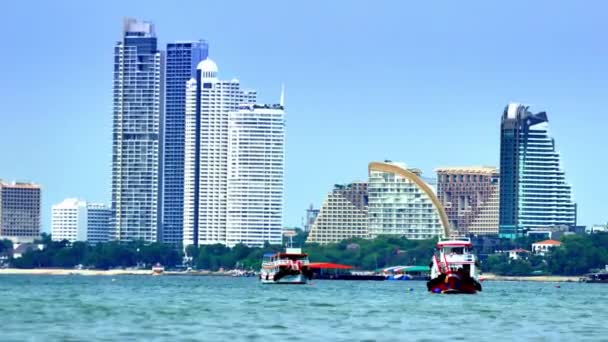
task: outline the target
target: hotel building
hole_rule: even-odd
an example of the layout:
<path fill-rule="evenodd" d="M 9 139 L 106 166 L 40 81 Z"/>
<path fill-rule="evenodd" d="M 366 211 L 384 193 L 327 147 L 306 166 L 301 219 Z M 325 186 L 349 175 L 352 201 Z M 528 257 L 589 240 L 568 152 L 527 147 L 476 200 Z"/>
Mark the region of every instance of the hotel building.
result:
<path fill-rule="evenodd" d="M 449 235 L 449 221 L 441 203 L 430 186 L 421 178 L 421 170 L 408 168 L 403 163 L 385 162 L 371 162 L 369 166 L 369 177 L 368 186 L 369 200 L 368 213 L 369 217 L 368 224 L 370 237 L 374 238 L 383 235 L 393 235 L 413 239 L 428 239 L 438 236 Z"/>
<path fill-rule="evenodd" d="M 226 244 L 231 247 L 241 242 L 249 246 L 262 247 L 265 243 L 282 244 L 282 224 L 285 151 L 285 113 L 282 105 L 268 105 L 248 104 L 240 106 L 238 110 L 229 114 L 228 133 L 228 176 L 227 201 Z"/>
<path fill-rule="evenodd" d="M 318 243 L 323 244 L 339 242 L 343 240 L 355 237 L 364 238 L 369 238 L 368 225 L 368 200 L 367 183 L 363 182 L 355 182 L 345 185 L 335 185 L 334 189 L 326 195 L 318 215 L 311 228 L 307 240 L 308 243 Z"/>
<path fill-rule="evenodd" d="M 119 240 L 129 240 L 158 241 L 159 235 L 161 201 L 159 197 L 161 190 L 161 164 L 162 126 L 161 116 L 163 105 L 163 56 L 157 48 L 157 40 L 152 23 L 127 18 L 124 22 L 122 41 L 117 42 L 114 51 L 114 87 L 113 140 L 112 167 L 112 203 L 114 232 L 112 238 Z"/>
<path fill-rule="evenodd" d="M 105 205 L 96 203 L 90 203 L 71 198 L 65 200 L 58 204 L 52 206 L 52 239 L 55 241 L 67 240 L 71 242 L 80 241 L 87 241 L 94 244 L 108 241 L 110 229 L 111 208 Z"/>
<path fill-rule="evenodd" d="M 199 62 L 207 58 L 208 54 L 208 43 L 200 39 L 200 41 L 184 41 L 167 44 L 165 70 L 165 105 L 163 151 L 163 185 L 162 202 L 163 208 L 161 242 L 177 245 L 182 243 L 183 221 L 184 169 L 184 162 L 186 86 L 187 81 L 196 77 L 196 69 Z"/>
<path fill-rule="evenodd" d="M 229 151 L 229 123 L 230 113 L 238 111 L 239 104 L 247 103 L 252 104 L 256 102 L 256 92 L 241 90 L 239 80 L 224 81 L 218 79 L 218 68 L 215 62 L 206 58 L 197 65 L 197 77 L 188 81 L 186 88 L 185 149 L 184 182 L 183 246 L 220 243 L 227 244 L 227 210 Z"/>
<path fill-rule="evenodd" d="M 502 116 L 501 131 L 499 233 L 502 237 L 514 238 L 523 235 L 526 231 L 541 230 L 554 226 L 576 226 L 576 206 L 571 197 L 571 186 L 566 182 L 565 173 L 560 166 L 560 156 L 556 149 L 555 142 L 549 133 L 547 112 L 531 113 L 528 106 L 513 103 L 506 106 Z"/>
<path fill-rule="evenodd" d="M 461 234 L 470 234 L 485 235 L 498 234 L 499 188 L 499 174 L 497 169 L 493 167 L 445 167 L 436 170 L 438 182 L 437 187 L 437 195 L 444 208 L 450 224 L 451 229 Z"/>
<path fill-rule="evenodd" d="M 6 183 L 0 180 L 0 239 L 9 239 L 15 242 L 31 242 L 40 236 L 40 231 L 41 221 L 40 217 L 41 197 L 41 187 L 35 184 L 18 182 L 10 183 Z"/>

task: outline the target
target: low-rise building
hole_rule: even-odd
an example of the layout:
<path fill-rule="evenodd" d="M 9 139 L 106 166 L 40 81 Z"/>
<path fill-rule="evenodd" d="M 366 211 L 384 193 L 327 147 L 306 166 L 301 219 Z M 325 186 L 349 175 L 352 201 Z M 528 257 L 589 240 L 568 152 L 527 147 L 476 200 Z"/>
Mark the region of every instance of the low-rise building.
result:
<path fill-rule="evenodd" d="M 561 246 L 561 242 L 554 240 L 545 240 L 543 241 L 537 242 L 532 244 L 532 250 L 534 254 L 543 255 L 544 255 L 553 249 Z"/>
<path fill-rule="evenodd" d="M 515 249 L 507 251 L 509 259 L 514 260 L 516 260 L 527 257 L 531 252 L 527 250 L 520 248 L 516 249 Z"/>
<path fill-rule="evenodd" d="M 608 224 L 604 225 L 594 225 L 587 227 L 586 226 L 585 233 L 590 234 L 600 232 L 608 232 Z"/>
<path fill-rule="evenodd" d="M 69 198 L 52 207 L 52 239 L 55 241 L 67 240 L 71 242 L 80 241 L 87 241 L 91 243 L 98 243 L 108 241 L 110 234 L 110 227 L 111 209 L 106 205 L 95 203 L 91 203 L 73 198 Z"/>

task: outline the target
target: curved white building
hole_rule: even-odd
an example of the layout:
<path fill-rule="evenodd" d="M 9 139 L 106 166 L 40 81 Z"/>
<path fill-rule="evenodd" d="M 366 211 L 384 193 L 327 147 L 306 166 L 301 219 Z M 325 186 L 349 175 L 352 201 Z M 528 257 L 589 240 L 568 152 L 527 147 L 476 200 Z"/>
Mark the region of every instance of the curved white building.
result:
<path fill-rule="evenodd" d="M 446 236 L 450 235 L 449 226 L 449 221 L 443 207 L 431 187 L 421 178 L 421 171 L 417 169 L 409 169 L 403 163 L 384 162 L 371 162 L 369 166 L 369 180 L 368 184 L 369 200 L 368 210 L 369 220 L 369 233 L 372 238 L 382 235 L 393 235 L 413 239 L 427 239 L 439 236 Z"/>

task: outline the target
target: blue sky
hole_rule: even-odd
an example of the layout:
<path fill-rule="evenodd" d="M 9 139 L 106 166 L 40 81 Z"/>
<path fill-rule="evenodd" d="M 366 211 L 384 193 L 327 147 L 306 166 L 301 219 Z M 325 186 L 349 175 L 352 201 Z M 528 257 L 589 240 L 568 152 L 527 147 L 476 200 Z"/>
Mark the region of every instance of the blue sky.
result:
<path fill-rule="evenodd" d="M 547 111 L 566 174 L 579 206 L 579 224 L 607 222 L 608 183 L 602 180 L 608 165 L 606 136 L 608 99 L 607 3 L 600 1 L 575 2 L 547 1 L 472 2 L 338 1 L 176 1 L 20 1 L 6 2 L 0 15 L 0 36 L 3 47 L 0 56 L 0 179 L 33 181 L 43 186 L 43 229 L 50 230 L 50 206 L 69 196 L 110 203 L 113 45 L 120 39 L 122 18 L 128 16 L 154 21 L 160 42 L 203 38 L 210 42 L 210 55 L 218 64 L 221 79 L 239 78 L 243 86 L 258 90 L 260 101 L 275 102 L 279 99 L 281 83 L 285 83 L 288 115 L 285 225 L 300 225 L 305 208 L 311 203 L 318 205 L 334 184 L 366 179 L 369 161 L 390 159 L 423 169 L 428 177 L 439 166 L 474 165 L 498 165 L 500 114 L 509 101 L 528 103 L 533 111 Z"/>

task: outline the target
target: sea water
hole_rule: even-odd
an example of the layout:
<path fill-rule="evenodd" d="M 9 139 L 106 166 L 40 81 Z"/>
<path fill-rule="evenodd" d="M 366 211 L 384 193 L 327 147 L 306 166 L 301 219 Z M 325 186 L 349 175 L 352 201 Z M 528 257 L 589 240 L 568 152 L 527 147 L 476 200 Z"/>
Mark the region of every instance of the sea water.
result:
<path fill-rule="evenodd" d="M 457 340 L 476 341 L 530 340 L 541 341 L 608 341 L 608 285 L 599 284 L 532 282 L 483 282 L 484 291 L 476 295 L 440 295 L 427 293 L 425 282 L 407 281 L 314 281 L 308 285 L 262 285 L 254 278 L 208 277 L 201 276 L 17 276 L 1 275 L 0 280 L 0 341 L 128 341 L 132 340 L 161 341 L 441 341 Z"/>

